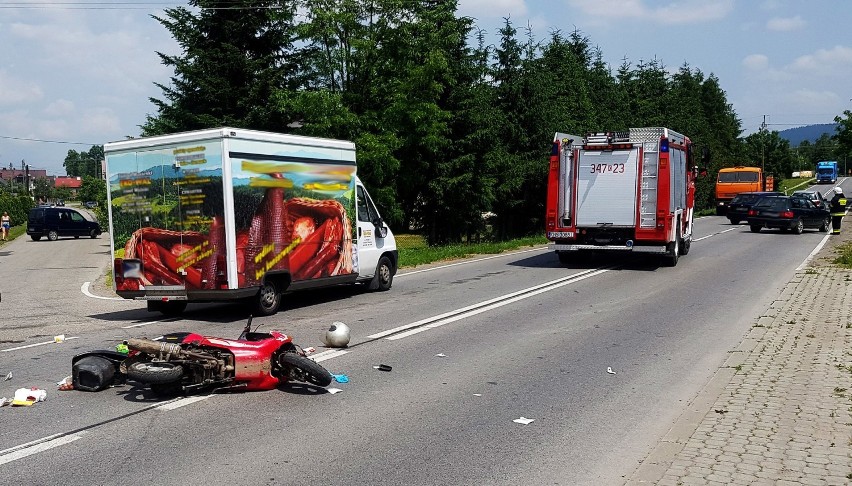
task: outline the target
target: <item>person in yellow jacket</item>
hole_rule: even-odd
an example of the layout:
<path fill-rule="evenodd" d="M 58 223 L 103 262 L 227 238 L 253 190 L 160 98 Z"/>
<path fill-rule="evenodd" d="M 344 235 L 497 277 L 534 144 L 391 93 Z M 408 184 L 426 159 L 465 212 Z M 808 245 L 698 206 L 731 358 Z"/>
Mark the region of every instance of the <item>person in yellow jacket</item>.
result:
<path fill-rule="evenodd" d="M 830 210 L 832 218 L 832 235 L 840 235 L 841 221 L 846 211 L 847 200 L 841 188 L 838 186 L 834 188 L 834 195 L 830 202 Z"/>

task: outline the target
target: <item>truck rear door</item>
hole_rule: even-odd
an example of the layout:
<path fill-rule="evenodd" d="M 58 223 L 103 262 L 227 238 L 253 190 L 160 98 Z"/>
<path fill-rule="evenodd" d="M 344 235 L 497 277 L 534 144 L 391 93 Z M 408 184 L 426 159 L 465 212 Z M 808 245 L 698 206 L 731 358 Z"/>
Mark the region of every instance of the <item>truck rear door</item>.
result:
<path fill-rule="evenodd" d="M 577 226 L 590 226 L 605 225 L 635 227 L 638 164 L 639 156 L 639 147 L 627 149 L 613 150 L 580 150 L 578 158 L 578 179 L 576 195 L 577 219 Z"/>

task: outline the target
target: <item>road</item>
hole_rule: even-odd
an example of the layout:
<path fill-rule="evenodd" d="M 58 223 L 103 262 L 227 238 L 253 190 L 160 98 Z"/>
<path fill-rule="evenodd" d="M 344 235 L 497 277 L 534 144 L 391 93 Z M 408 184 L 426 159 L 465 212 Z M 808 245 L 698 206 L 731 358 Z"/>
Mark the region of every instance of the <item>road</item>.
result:
<path fill-rule="evenodd" d="M 716 216 L 697 219 L 693 250 L 672 269 L 644 260 L 596 261 L 564 268 L 544 247 L 400 272 L 388 293 L 370 293 L 355 287 L 288 295 L 285 310 L 274 316 L 253 321 L 262 329 L 283 329 L 301 345 L 321 348 L 321 335 L 332 321 L 343 321 L 353 329 L 353 343 L 346 351 L 321 362 L 332 372 L 348 374 L 350 383 L 331 385 L 344 391 L 334 394 L 295 384 L 271 392 L 212 395 L 165 402 L 130 384 L 97 393 L 55 391 L 55 382 L 70 374 L 70 357 L 86 350 L 112 347 L 123 338 L 183 330 L 236 337 L 247 315 L 240 306 L 192 304 L 181 320 L 147 313 L 139 303 L 115 300 L 91 285 L 82 293 L 85 282 L 95 282 L 108 264 L 108 238 L 35 242 L 19 239 L 4 247 L 0 259 L 0 312 L 0 376 L 13 371 L 13 380 L 0 383 L 0 396 L 10 396 L 17 387 L 37 386 L 48 390 L 48 400 L 30 407 L 0 408 L 0 475 L 10 478 L 37 477 L 39 483 L 110 484 L 147 482 L 233 484 L 620 484 L 674 423 L 793 274 L 825 237 L 812 230 L 798 236 L 771 231 L 756 234 Z M 49 343 L 57 333 L 71 338 L 60 344 Z M 379 363 L 393 366 L 391 373 L 372 368 Z M 521 417 L 535 419 L 526 426 L 512 421 Z"/>

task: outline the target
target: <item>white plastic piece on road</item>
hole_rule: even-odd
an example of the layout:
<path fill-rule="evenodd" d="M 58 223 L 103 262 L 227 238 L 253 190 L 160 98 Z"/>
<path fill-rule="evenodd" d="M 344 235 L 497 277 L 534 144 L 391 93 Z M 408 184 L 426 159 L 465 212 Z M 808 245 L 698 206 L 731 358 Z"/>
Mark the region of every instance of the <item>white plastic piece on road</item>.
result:
<path fill-rule="evenodd" d="M 329 394 L 335 394 L 340 392 L 344 390 L 337 388 L 328 388 L 326 389 Z"/>
<path fill-rule="evenodd" d="M 11 371 L 5 376 L 4 381 L 8 381 L 11 380 L 13 375 Z"/>
<path fill-rule="evenodd" d="M 533 422 L 535 419 L 526 418 L 522 416 L 520 418 L 516 419 L 513 420 L 513 422 L 524 425 L 527 425 Z"/>
<path fill-rule="evenodd" d="M 473 396 L 480 397 L 482 396 L 482 394 L 476 393 L 474 393 Z"/>
<path fill-rule="evenodd" d="M 615 374 L 615 370 L 614 372 L 611 367 L 608 367 L 607 369 L 607 373 L 611 374 Z"/>
<path fill-rule="evenodd" d="M 445 357 L 448 356 L 443 353 L 439 353 L 434 356 L 439 357 Z"/>

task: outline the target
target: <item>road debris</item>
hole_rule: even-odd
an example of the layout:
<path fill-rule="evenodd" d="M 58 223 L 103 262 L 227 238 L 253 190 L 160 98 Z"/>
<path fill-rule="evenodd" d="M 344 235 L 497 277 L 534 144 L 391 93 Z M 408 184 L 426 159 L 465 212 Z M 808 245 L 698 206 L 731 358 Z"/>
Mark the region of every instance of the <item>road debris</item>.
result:
<path fill-rule="evenodd" d="M 127 342 L 126 340 L 121 343 L 115 346 L 116 352 L 118 352 L 126 355 L 129 354 L 128 340 Z"/>
<path fill-rule="evenodd" d="M 520 418 L 512 420 L 514 421 L 512 422 L 518 423 L 523 425 L 527 425 L 533 422 L 535 419 L 526 418 L 522 416 Z"/>
<path fill-rule="evenodd" d="M 58 335 L 54 336 L 54 343 L 62 343 L 66 340 L 66 336 L 63 334 Z"/>
<path fill-rule="evenodd" d="M 613 371 L 611 367 L 608 367 L 607 369 L 607 373 L 612 374 L 616 374 L 615 371 Z"/>
<path fill-rule="evenodd" d="M 11 404 L 12 400 L 12 399 L 7 398 L 3 397 L 4 398 L 0 398 L 0 407 L 2 407 Z"/>
<path fill-rule="evenodd" d="M 474 393 L 473 396 L 480 397 L 483 395 L 479 393 Z"/>
<path fill-rule="evenodd" d="M 388 365 L 382 364 L 378 364 L 380 365 L 373 366 L 373 368 L 381 371 L 390 372 L 392 369 L 392 367 Z"/>
<path fill-rule="evenodd" d="M 349 378 L 347 375 L 343 374 L 332 374 L 332 376 L 336 382 L 341 383 L 347 383 L 349 382 Z"/>
<path fill-rule="evenodd" d="M 74 389 L 72 376 L 67 376 L 62 380 L 56 383 L 57 385 L 57 389 L 61 391 L 68 391 Z"/>
<path fill-rule="evenodd" d="M 330 394 L 335 394 L 343 391 L 342 389 L 336 388 L 326 388 L 326 391 Z"/>
<path fill-rule="evenodd" d="M 46 391 L 33 386 L 32 388 L 21 388 L 16 391 L 11 403 L 12 406 L 30 406 L 34 403 L 44 401 L 46 398 Z"/>
<path fill-rule="evenodd" d="M 439 353 L 434 356 L 436 357 L 447 357 L 447 355 L 443 353 Z"/>
<path fill-rule="evenodd" d="M 13 375 L 11 371 L 5 376 L 4 381 L 8 381 L 11 380 Z"/>

